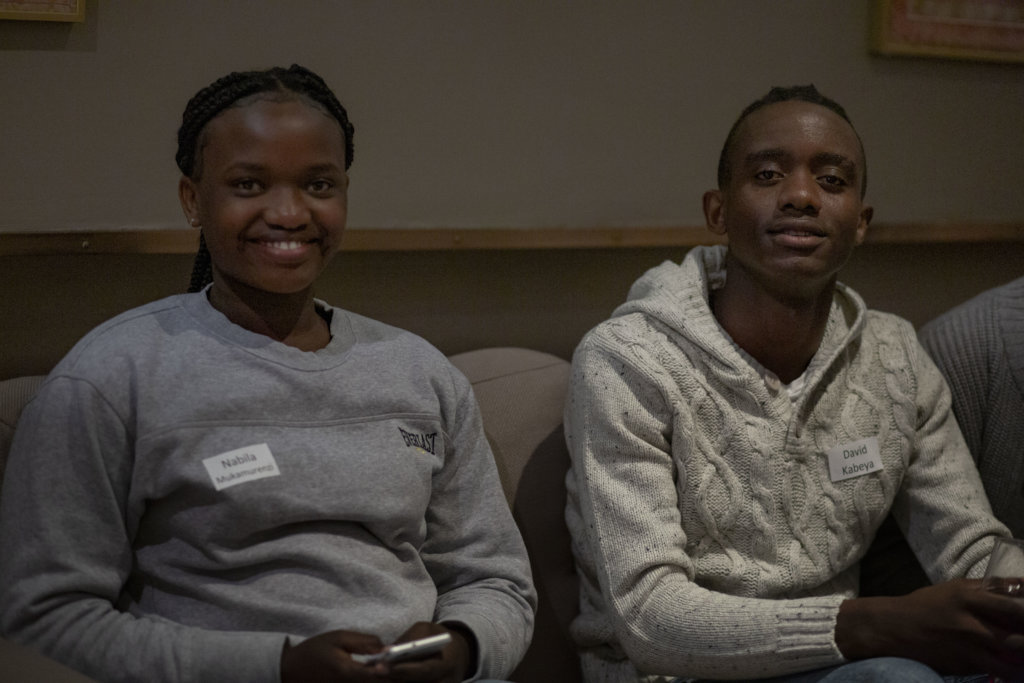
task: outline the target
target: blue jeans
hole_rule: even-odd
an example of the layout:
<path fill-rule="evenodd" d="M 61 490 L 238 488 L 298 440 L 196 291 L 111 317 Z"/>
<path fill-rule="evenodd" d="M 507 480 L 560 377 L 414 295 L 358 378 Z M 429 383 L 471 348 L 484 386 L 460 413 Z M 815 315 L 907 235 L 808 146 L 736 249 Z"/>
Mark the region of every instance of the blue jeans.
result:
<path fill-rule="evenodd" d="M 763 679 L 759 683 L 976 683 L 986 683 L 989 677 L 983 674 L 972 676 L 941 676 L 929 667 L 913 660 L 893 657 L 880 657 L 853 662 L 807 672 Z M 715 683 L 712 681 L 702 679 L 696 683 Z"/>

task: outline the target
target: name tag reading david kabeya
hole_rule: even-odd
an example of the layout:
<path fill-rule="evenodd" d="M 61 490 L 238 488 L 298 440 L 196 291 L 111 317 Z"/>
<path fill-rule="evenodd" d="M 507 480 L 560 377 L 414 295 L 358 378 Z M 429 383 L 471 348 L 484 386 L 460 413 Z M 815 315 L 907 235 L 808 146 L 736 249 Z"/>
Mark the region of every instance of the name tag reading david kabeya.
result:
<path fill-rule="evenodd" d="M 223 453 L 203 460 L 205 466 L 217 491 L 235 485 L 263 478 L 280 475 L 277 464 L 266 442 Z"/>
<path fill-rule="evenodd" d="M 871 437 L 836 446 L 827 452 L 829 463 L 831 481 L 836 482 L 880 471 L 884 469 L 879 449 L 877 437 Z"/>

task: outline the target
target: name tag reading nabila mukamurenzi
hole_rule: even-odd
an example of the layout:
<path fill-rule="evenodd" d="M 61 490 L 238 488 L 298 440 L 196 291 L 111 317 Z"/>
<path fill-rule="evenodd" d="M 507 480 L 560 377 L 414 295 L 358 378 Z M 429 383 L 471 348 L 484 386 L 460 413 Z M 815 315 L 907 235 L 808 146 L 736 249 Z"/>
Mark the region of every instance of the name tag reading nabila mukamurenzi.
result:
<path fill-rule="evenodd" d="M 879 449 L 877 437 L 872 436 L 856 441 L 838 445 L 827 452 L 831 481 L 836 482 L 880 471 L 884 469 Z"/>
<path fill-rule="evenodd" d="M 280 475 L 276 462 L 267 444 L 263 443 L 249 446 L 220 454 L 203 460 L 205 467 L 217 491 L 239 484 L 259 479 Z"/>

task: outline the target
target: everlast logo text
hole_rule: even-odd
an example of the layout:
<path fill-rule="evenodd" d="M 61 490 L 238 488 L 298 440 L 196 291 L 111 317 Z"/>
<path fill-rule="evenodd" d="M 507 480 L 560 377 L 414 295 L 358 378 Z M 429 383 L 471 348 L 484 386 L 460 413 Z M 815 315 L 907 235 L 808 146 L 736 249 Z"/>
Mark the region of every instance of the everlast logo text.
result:
<path fill-rule="evenodd" d="M 411 433 L 399 428 L 403 439 L 407 447 L 416 447 L 430 454 L 434 455 L 437 432 L 429 433 Z"/>

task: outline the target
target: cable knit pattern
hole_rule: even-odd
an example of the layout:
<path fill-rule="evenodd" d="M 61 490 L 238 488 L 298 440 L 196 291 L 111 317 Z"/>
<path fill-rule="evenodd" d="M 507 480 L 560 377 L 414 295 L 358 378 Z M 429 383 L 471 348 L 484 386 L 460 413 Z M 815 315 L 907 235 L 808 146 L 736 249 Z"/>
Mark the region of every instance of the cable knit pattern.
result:
<path fill-rule="evenodd" d="M 990 290 L 955 308 L 923 327 L 920 332 L 921 341 L 949 383 L 953 399 L 953 409 L 968 445 L 977 462 L 985 488 L 997 516 L 1010 527 L 1015 536 L 1024 537 L 1024 277 Z"/>
<path fill-rule="evenodd" d="M 993 536 L 1007 532 L 991 515 L 979 478 L 950 412 L 949 397 L 938 371 L 922 351 L 909 324 L 891 315 L 868 311 L 856 293 L 839 284 L 822 345 L 806 371 L 806 390 L 793 402 L 779 381 L 744 359 L 715 320 L 708 304 L 708 286 L 724 281 L 724 247 L 698 247 L 679 265 L 666 262 L 643 275 L 611 318 L 587 334 L 574 355 L 572 387 L 566 410 L 567 439 L 572 457 L 567 514 L 582 582 L 581 612 L 572 629 L 582 649 L 586 678 L 592 681 L 658 680 L 658 675 L 726 679 L 746 679 L 815 669 L 844 661 L 834 642 L 835 618 L 842 600 L 856 596 L 860 559 L 891 508 L 933 580 L 982 573 Z M 841 481 L 830 480 L 827 450 L 876 436 L 884 469 Z"/>

